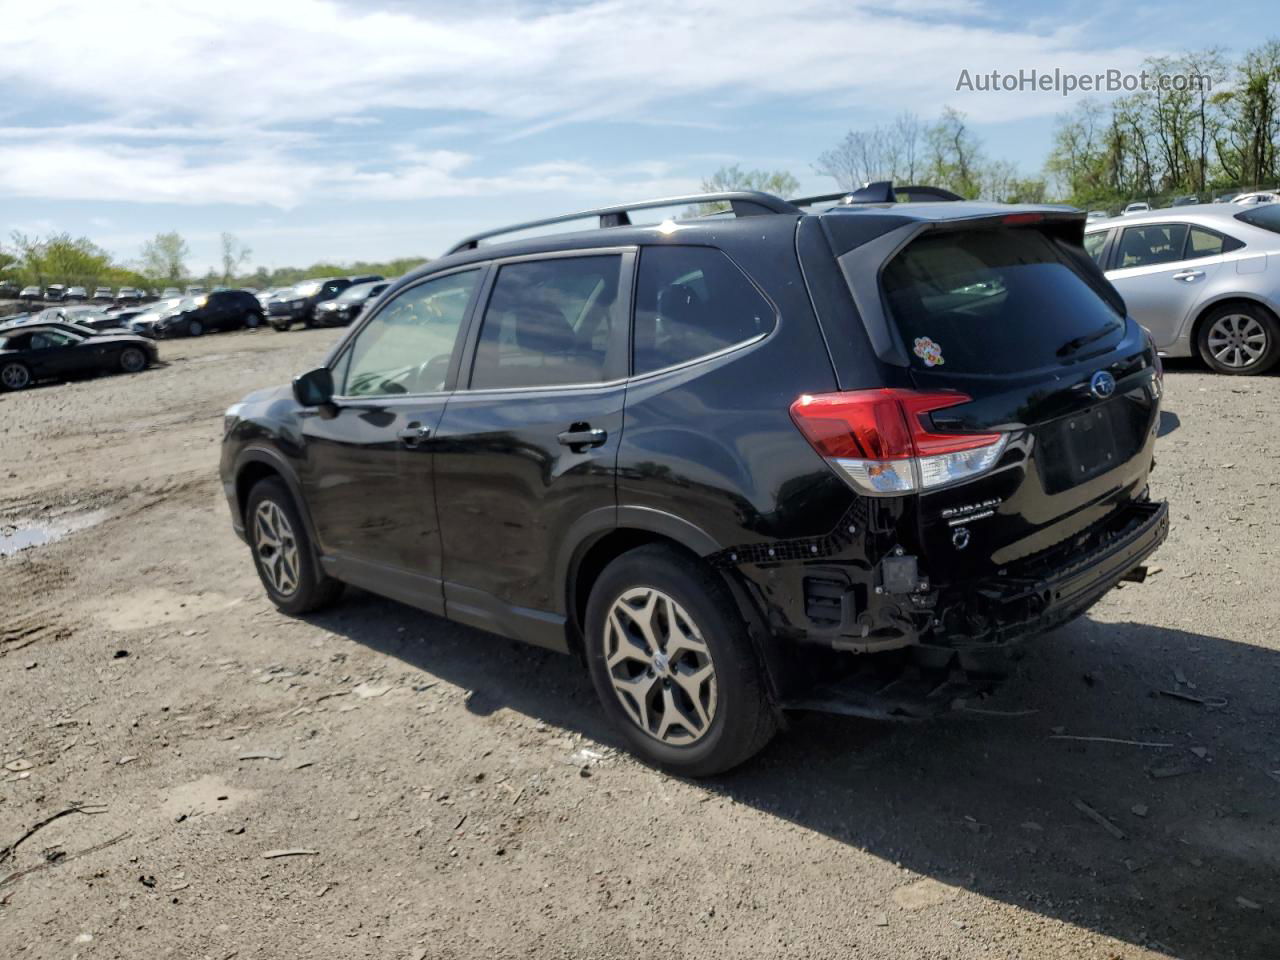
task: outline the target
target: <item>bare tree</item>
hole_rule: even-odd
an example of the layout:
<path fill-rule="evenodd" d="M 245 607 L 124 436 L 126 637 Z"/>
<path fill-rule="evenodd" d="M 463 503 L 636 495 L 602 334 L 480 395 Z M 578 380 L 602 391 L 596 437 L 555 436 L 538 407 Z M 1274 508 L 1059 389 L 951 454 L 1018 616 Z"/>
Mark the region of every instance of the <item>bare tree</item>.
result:
<path fill-rule="evenodd" d="M 885 179 L 909 183 L 914 182 L 920 170 L 920 149 L 924 133 L 923 125 L 915 114 L 903 112 L 888 126 L 877 126 L 867 130 L 850 130 L 836 146 L 820 155 L 815 165 L 816 172 L 834 179 L 840 188 L 853 191 L 866 182 Z"/>
<path fill-rule="evenodd" d="M 221 239 L 222 283 L 229 285 L 238 269 L 248 261 L 252 254 L 251 249 L 245 245 L 234 235 L 228 232 L 222 232 Z"/>

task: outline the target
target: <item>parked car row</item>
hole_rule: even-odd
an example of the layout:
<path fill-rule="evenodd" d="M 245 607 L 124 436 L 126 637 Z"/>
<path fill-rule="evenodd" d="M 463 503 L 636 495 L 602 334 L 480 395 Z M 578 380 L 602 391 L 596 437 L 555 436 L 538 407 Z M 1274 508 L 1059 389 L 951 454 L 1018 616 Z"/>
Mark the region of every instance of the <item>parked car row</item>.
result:
<path fill-rule="evenodd" d="M 31 302 L 42 301 L 46 303 L 85 302 L 125 304 L 146 302 L 183 296 L 194 297 L 207 293 L 203 285 L 189 285 L 182 289 L 170 286 L 158 294 L 153 290 L 129 286 L 124 286 L 114 291 L 110 286 L 95 286 L 91 292 L 84 286 L 76 285 L 50 284 L 46 286 L 30 285 L 21 288 L 9 281 L 0 281 L 0 298 L 15 298 Z M 215 287 L 214 291 L 230 289 L 226 287 Z M 257 293 L 250 289 L 248 293 Z"/>
<path fill-rule="evenodd" d="M 1242 205 L 1253 205 L 1280 202 L 1280 191 L 1255 191 L 1254 192 L 1221 194 L 1213 199 L 1211 203 L 1232 203 Z M 1148 201 L 1135 201 L 1126 205 L 1121 212 L 1122 216 L 1151 212 L 1154 208 Z M 1197 195 L 1179 195 L 1170 200 L 1169 208 L 1196 205 L 1202 203 Z M 1112 214 L 1108 210 L 1096 209 L 1087 212 L 1087 220 L 1091 222 L 1110 218 Z"/>
<path fill-rule="evenodd" d="M 322 278 L 304 281 L 294 286 L 273 291 L 264 304 L 270 325 L 277 331 L 287 331 L 297 322 L 308 328 L 317 325 L 344 325 L 351 322 L 359 312 L 359 307 L 386 288 L 386 279 L 379 275 L 358 275 L 346 277 Z M 354 286 L 362 290 L 345 301 L 340 308 L 330 308 L 320 311 L 320 307 L 334 300 Z M 382 287 L 374 293 L 373 287 L 380 283 Z"/>

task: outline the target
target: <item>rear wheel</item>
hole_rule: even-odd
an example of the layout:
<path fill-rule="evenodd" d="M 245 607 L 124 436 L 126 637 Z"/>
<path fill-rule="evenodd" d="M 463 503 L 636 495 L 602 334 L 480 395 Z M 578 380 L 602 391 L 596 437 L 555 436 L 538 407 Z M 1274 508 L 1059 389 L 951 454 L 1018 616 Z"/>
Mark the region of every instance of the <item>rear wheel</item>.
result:
<path fill-rule="evenodd" d="M 244 328 L 251 329 L 255 329 L 260 325 L 261 319 L 257 313 L 249 312 L 244 317 L 242 323 Z"/>
<path fill-rule="evenodd" d="M 738 765 L 762 749 L 776 731 L 777 718 L 765 692 L 764 678 L 745 625 L 725 585 L 698 561 L 669 546 L 650 545 L 625 553 L 604 570 L 591 591 L 586 618 L 586 653 L 593 683 L 605 711 L 640 758 L 687 776 L 710 776 Z"/>
<path fill-rule="evenodd" d="M 291 327 L 291 321 L 284 319 L 273 319 L 269 323 L 276 332 L 287 332 Z"/>
<path fill-rule="evenodd" d="M 295 615 L 320 609 L 333 603 L 341 595 L 343 584 L 321 572 L 305 527 L 287 487 L 278 478 L 267 478 L 255 485 L 249 495 L 245 515 L 246 532 L 260 578 L 271 601 L 283 612 Z"/>
<path fill-rule="evenodd" d="M 16 361 L 9 361 L 0 366 L 0 388 L 7 390 L 20 390 L 30 385 L 32 379 L 30 369 L 23 363 Z"/>
<path fill-rule="evenodd" d="M 148 364 L 148 358 L 144 351 L 135 347 L 128 347 L 122 351 L 119 360 L 120 368 L 127 373 L 137 373 L 145 370 Z"/>
<path fill-rule="evenodd" d="M 1264 308 L 1250 304 L 1229 304 L 1213 311 L 1201 324 L 1198 337 L 1199 352 L 1207 364 L 1217 372 L 1236 375 L 1255 375 L 1267 372 L 1280 358 L 1280 326 L 1273 315 Z"/>

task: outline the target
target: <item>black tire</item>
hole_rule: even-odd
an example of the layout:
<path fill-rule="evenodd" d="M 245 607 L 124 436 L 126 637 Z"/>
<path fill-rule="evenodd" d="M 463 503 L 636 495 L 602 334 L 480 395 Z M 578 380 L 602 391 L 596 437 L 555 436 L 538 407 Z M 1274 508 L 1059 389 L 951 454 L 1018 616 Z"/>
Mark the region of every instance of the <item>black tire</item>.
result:
<path fill-rule="evenodd" d="M 24 363 L 17 361 L 0 362 L 0 390 L 18 390 L 23 389 L 31 385 L 32 379 L 30 368 Z"/>
<path fill-rule="evenodd" d="M 746 625 L 723 581 L 693 557 L 667 545 L 649 545 L 627 552 L 608 565 L 595 583 L 588 602 L 585 621 L 585 650 L 590 674 L 605 713 L 623 735 L 632 751 L 644 760 L 683 776 L 702 777 L 724 772 L 758 753 L 777 731 L 777 715 L 767 695 L 763 673 Z M 647 730 L 631 713 L 637 701 L 632 697 L 628 708 L 614 686 L 615 671 L 623 671 L 623 677 L 650 683 L 645 699 L 652 704 L 656 693 L 665 701 L 667 693 L 684 705 L 683 714 L 698 722 L 687 692 L 672 678 L 681 670 L 698 669 L 676 658 L 693 656 L 687 652 L 672 656 L 664 649 L 661 665 L 630 675 L 640 664 L 629 659 L 610 670 L 608 660 L 613 643 L 609 616 L 616 603 L 647 590 L 659 592 L 674 602 L 688 632 L 700 634 L 709 656 L 714 687 L 700 685 L 703 713 L 710 713 L 710 720 L 690 742 L 674 743 L 658 739 L 654 726 L 661 732 L 661 720 L 652 720 Z M 684 726 L 685 734 L 692 734 L 693 727 Z"/>
<path fill-rule="evenodd" d="M 1256 304 L 1238 302 L 1221 305 L 1210 312 L 1200 324 L 1197 336 L 1197 349 L 1204 362 L 1216 372 L 1232 375 L 1250 376 L 1266 373 L 1280 360 L 1280 324 L 1269 310 Z M 1257 358 L 1249 358 L 1243 351 L 1248 346 L 1261 351 Z M 1226 351 L 1222 360 L 1214 351 Z M 1258 337 L 1265 338 L 1259 344 Z"/>
<path fill-rule="evenodd" d="M 191 337 L 201 337 L 205 331 L 203 323 L 195 319 L 187 321 L 186 329 L 187 335 Z"/>
<path fill-rule="evenodd" d="M 261 480 L 251 490 L 247 501 L 244 518 L 246 533 L 259 577 L 270 600 L 284 613 L 298 615 L 321 609 L 334 603 L 343 592 L 343 584 L 323 573 L 320 568 L 313 547 L 292 496 L 283 481 L 274 477 Z M 294 562 L 290 565 L 295 585 L 290 589 L 281 589 L 279 569 L 274 562 L 274 553 L 266 549 L 267 536 L 258 521 L 259 510 L 266 504 L 279 510 L 288 526 L 287 537 L 279 537 L 282 542 L 292 541 Z M 277 534 L 284 533 L 276 520 Z"/>
<path fill-rule="evenodd" d="M 242 321 L 243 327 L 247 329 L 255 329 L 261 324 L 261 318 L 259 314 L 253 312 L 249 312 L 244 317 Z"/>
<path fill-rule="evenodd" d="M 291 321 L 287 320 L 276 320 L 274 319 L 270 321 L 271 327 L 277 332 L 288 332 L 292 326 Z"/>
<path fill-rule="evenodd" d="M 149 359 L 145 351 L 136 347 L 126 347 L 119 356 L 119 366 L 122 372 L 129 373 L 138 373 L 143 371 L 149 366 Z"/>

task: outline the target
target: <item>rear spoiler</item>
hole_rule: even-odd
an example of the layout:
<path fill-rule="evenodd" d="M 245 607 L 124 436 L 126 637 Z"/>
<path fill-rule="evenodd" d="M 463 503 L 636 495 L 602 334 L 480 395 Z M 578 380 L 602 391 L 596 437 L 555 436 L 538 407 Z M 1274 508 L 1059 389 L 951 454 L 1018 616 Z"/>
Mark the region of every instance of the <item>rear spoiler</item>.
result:
<path fill-rule="evenodd" d="M 936 201 L 961 201 L 966 199 L 951 191 L 937 187 L 925 185 L 907 185 L 895 188 L 891 180 L 864 183 L 858 190 L 811 196 L 793 199 L 789 201 L 794 206 L 803 207 L 825 202 L 848 204 L 911 202 L 909 198 L 915 197 Z"/>

